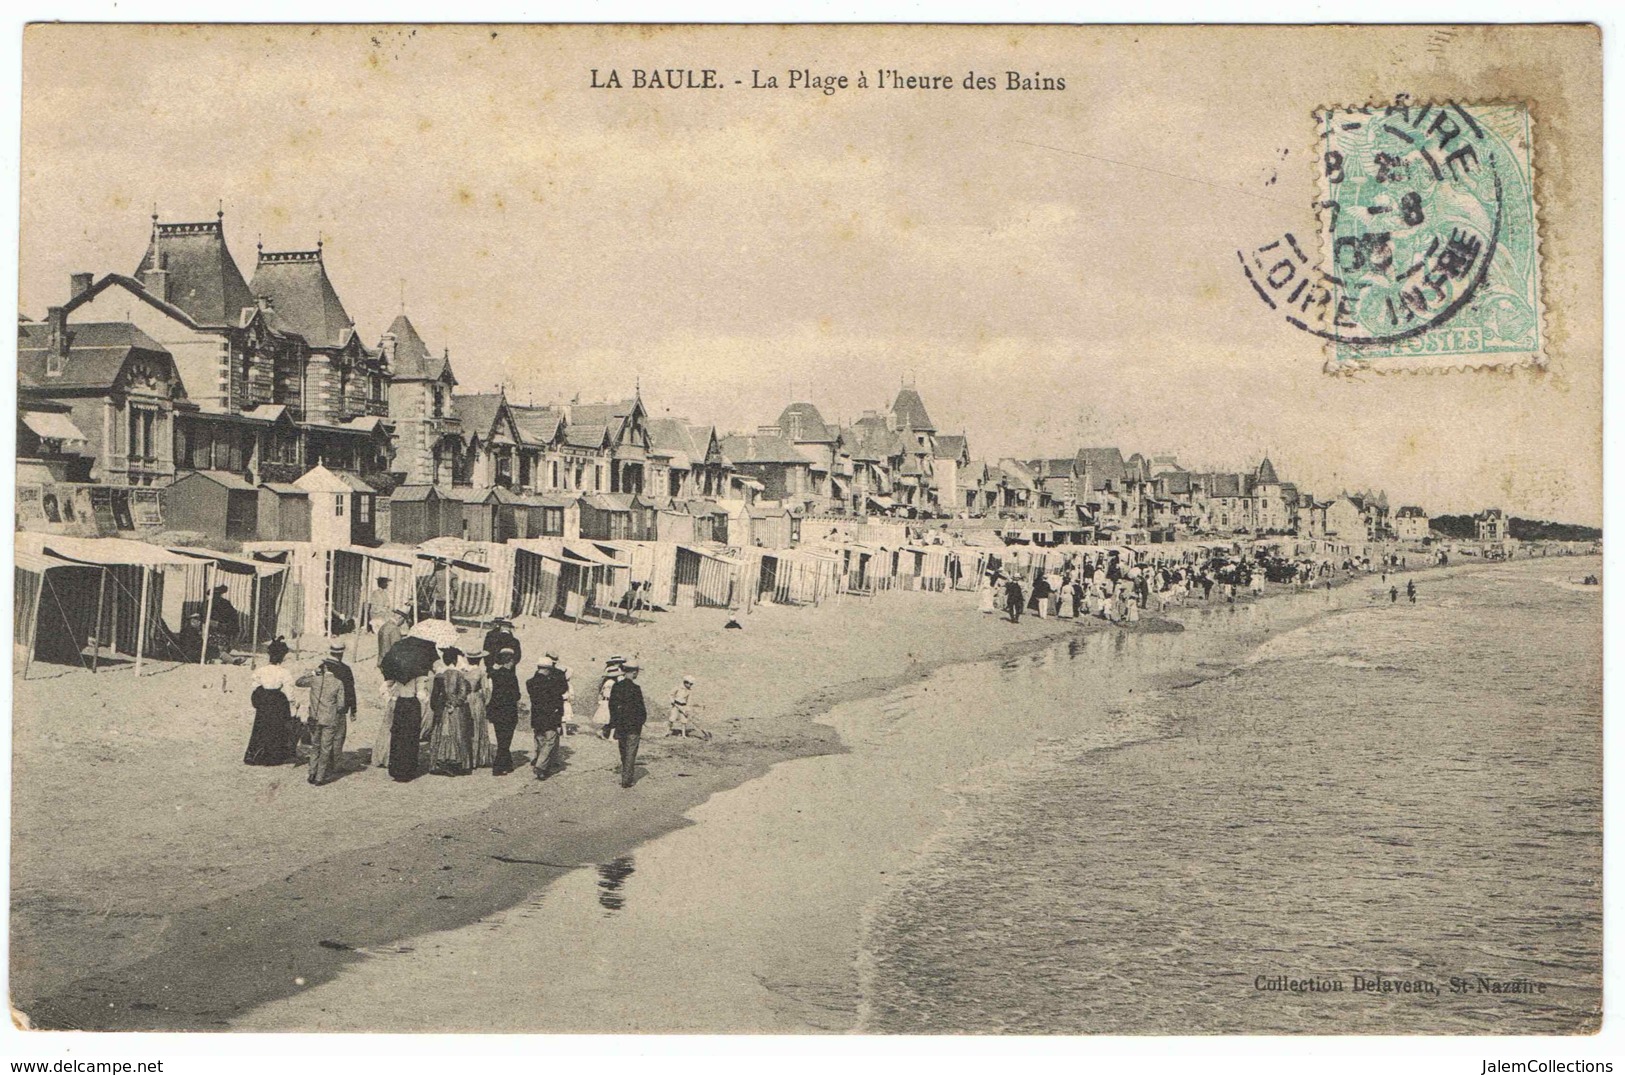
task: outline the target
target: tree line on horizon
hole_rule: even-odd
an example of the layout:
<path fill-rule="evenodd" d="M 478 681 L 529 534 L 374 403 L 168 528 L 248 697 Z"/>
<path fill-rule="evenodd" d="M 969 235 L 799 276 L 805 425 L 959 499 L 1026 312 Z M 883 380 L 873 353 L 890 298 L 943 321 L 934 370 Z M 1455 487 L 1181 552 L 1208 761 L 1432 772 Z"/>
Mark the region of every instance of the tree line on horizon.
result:
<path fill-rule="evenodd" d="M 1602 532 L 1600 528 L 1541 520 L 1531 520 L 1513 517 L 1508 522 L 1508 531 L 1511 538 L 1522 541 L 1550 540 L 1583 542 L 1601 540 Z M 1437 534 L 1453 539 L 1471 541 L 1478 537 L 1474 515 L 1437 515 L 1429 520 L 1430 529 Z"/>

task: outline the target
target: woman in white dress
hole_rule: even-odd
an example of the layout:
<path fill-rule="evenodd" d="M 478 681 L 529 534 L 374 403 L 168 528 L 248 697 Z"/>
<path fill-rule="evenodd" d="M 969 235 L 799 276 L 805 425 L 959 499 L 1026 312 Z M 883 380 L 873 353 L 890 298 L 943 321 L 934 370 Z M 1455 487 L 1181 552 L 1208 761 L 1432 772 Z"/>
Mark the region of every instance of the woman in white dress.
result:
<path fill-rule="evenodd" d="M 594 717 L 595 730 L 601 738 L 608 738 L 610 719 L 609 696 L 614 685 L 622 676 L 623 657 L 615 654 L 606 661 L 598 692 L 599 702 Z"/>

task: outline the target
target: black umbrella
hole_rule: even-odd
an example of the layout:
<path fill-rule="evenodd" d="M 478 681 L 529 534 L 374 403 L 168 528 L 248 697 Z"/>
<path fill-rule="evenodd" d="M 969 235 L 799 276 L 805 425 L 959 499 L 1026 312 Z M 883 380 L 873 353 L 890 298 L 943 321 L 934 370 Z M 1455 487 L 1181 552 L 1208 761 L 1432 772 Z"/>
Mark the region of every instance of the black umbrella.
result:
<path fill-rule="evenodd" d="M 379 661 L 380 670 L 386 680 L 397 683 L 407 683 L 430 672 L 439 655 L 437 647 L 430 640 L 408 637 L 396 642 Z"/>

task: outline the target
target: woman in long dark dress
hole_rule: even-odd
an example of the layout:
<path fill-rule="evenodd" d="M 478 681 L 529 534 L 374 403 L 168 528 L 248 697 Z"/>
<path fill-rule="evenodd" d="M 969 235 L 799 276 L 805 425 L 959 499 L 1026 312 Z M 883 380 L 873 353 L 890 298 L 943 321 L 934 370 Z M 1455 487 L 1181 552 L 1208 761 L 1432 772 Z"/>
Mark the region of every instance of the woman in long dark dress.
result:
<path fill-rule="evenodd" d="M 388 772 L 393 779 L 400 782 L 410 781 L 419 775 L 419 743 L 424 713 L 423 699 L 425 681 L 432 677 L 422 676 L 403 684 L 390 683 L 392 710 L 388 756 Z"/>
<path fill-rule="evenodd" d="M 245 765 L 272 766 L 298 763 L 295 727 L 291 712 L 290 696 L 296 677 L 283 663 L 288 653 L 288 648 L 279 637 L 268 646 L 268 664 L 256 670 L 253 679 L 255 685 L 251 697 L 256 717 L 243 761 Z"/>

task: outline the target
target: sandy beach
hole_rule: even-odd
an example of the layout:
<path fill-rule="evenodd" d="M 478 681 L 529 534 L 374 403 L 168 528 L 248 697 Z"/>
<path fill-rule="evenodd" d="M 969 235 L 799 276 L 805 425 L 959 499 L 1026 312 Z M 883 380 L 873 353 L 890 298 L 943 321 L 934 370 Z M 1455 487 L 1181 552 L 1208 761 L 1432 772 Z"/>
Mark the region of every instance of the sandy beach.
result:
<path fill-rule="evenodd" d="M 14 762 L 12 1005 L 37 1026 L 113 1029 L 219 1029 L 250 1007 L 322 981 L 361 956 L 354 951 L 468 923 L 521 902 L 552 878 L 582 864 L 605 862 L 675 825 L 698 803 L 789 758 L 841 750 L 837 736 L 809 718 L 843 702 L 883 692 L 948 664 L 1028 651 L 1062 635 L 1108 629 L 1102 622 L 1024 618 L 1018 626 L 974 611 L 974 594 L 895 593 L 807 608 L 765 607 L 742 619 L 744 630 L 724 630 L 727 614 L 709 609 L 660 615 L 654 623 L 584 627 L 520 620 L 518 632 L 528 657 L 554 648 L 589 692 L 604 658 L 615 652 L 640 658 L 653 721 L 640 756 L 641 781 L 625 792 L 614 778 L 615 746 L 585 734 L 567 738 L 563 773 L 540 784 L 525 769 L 495 780 L 487 770 L 460 779 L 428 776 L 402 786 L 365 764 L 380 713 L 370 636 L 358 642 L 357 681 L 363 711 L 346 740 L 346 777 L 323 789 L 309 786 L 303 768 L 258 769 L 240 764 L 252 719 L 246 666 L 167 667 L 137 679 L 129 669 L 17 680 Z M 700 721 L 717 733 L 713 742 L 663 738 L 664 699 L 684 673 L 696 676 Z"/>

